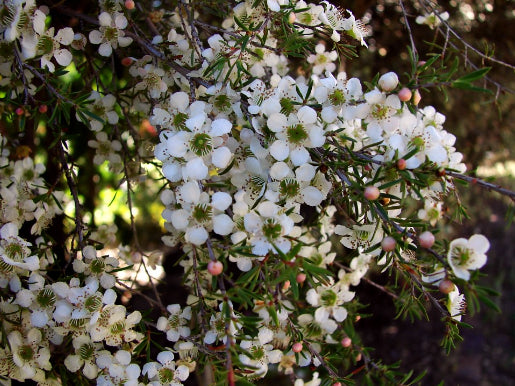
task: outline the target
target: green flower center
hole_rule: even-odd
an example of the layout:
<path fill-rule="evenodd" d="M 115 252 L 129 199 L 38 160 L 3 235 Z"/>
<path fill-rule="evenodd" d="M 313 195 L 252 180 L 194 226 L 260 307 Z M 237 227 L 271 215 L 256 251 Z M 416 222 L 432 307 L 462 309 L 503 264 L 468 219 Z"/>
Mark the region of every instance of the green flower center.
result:
<path fill-rule="evenodd" d="M 98 260 L 93 260 L 90 265 L 90 269 L 92 273 L 97 274 L 103 273 L 105 268 L 105 264 L 103 261 L 96 259 Z"/>
<path fill-rule="evenodd" d="M 287 139 L 288 137 L 289 142 L 296 144 L 300 144 L 308 138 L 308 134 L 304 128 L 301 124 L 297 124 L 287 128 L 286 133 Z"/>
<path fill-rule="evenodd" d="M 285 179 L 280 182 L 279 191 L 281 195 L 288 198 L 292 198 L 298 195 L 300 190 L 300 186 L 298 182 L 296 180 L 290 179 Z"/>
<path fill-rule="evenodd" d="M 281 113 L 288 115 L 292 113 L 294 109 L 294 103 L 288 98 L 282 98 L 280 101 L 281 109 Z"/>
<path fill-rule="evenodd" d="M 210 220 L 212 215 L 212 207 L 206 204 L 198 204 L 193 208 L 192 215 L 192 216 L 197 222 L 202 223 Z"/>
<path fill-rule="evenodd" d="M 38 293 L 38 294 L 36 298 L 37 303 L 42 307 L 44 308 L 49 307 L 54 305 L 56 301 L 56 297 L 54 293 L 51 289 L 47 288 L 42 290 Z"/>
<path fill-rule="evenodd" d="M 330 307 L 336 305 L 337 301 L 337 294 L 332 290 L 325 290 L 321 295 L 321 302 L 323 306 Z"/>
<path fill-rule="evenodd" d="M 222 94 L 223 95 L 218 95 L 214 100 L 214 105 L 218 110 L 222 111 L 226 111 L 230 109 L 231 107 L 231 102 L 230 98 L 226 95 Z"/>
<path fill-rule="evenodd" d="M 172 124 L 177 128 L 184 131 L 189 131 L 185 124 L 186 120 L 188 119 L 188 115 L 184 113 L 180 112 L 179 112 L 173 116 Z"/>
<path fill-rule="evenodd" d="M 93 312 L 97 311 L 101 308 L 102 302 L 101 296 L 93 295 L 86 299 L 84 306 L 89 312 Z"/>
<path fill-rule="evenodd" d="M 169 384 L 173 382 L 175 377 L 175 372 L 171 369 L 166 367 L 162 367 L 159 371 L 159 376 L 161 383 L 165 384 Z"/>
<path fill-rule="evenodd" d="M 54 45 L 53 39 L 48 36 L 44 35 L 39 38 L 39 40 L 37 46 L 38 53 L 42 55 L 51 53 L 53 51 Z"/>
<path fill-rule="evenodd" d="M 333 105 L 339 105 L 344 103 L 346 99 L 345 100 L 345 96 L 342 90 L 338 89 L 335 89 L 333 93 L 329 95 L 329 99 Z"/>
<path fill-rule="evenodd" d="M 372 107 L 372 115 L 375 119 L 380 120 L 385 119 L 389 117 L 389 113 L 390 109 L 388 106 L 377 104 Z"/>
<path fill-rule="evenodd" d="M 267 239 L 274 239 L 278 238 L 281 234 L 282 229 L 281 225 L 277 223 L 272 219 L 267 219 L 264 224 L 262 228 L 263 233 Z"/>
<path fill-rule="evenodd" d="M 104 37 L 106 41 L 112 42 L 116 42 L 118 38 L 119 34 L 119 32 L 117 28 L 113 27 L 105 27 L 104 32 Z"/>
<path fill-rule="evenodd" d="M 199 133 L 194 135 L 190 142 L 190 147 L 193 153 L 199 156 L 204 156 L 210 153 L 213 149 L 212 144 L 212 139 L 208 134 L 204 133 Z"/>
<path fill-rule="evenodd" d="M 111 333 L 114 334 L 121 334 L 125 329 L 125 322 L 123 321 L 119 321 L 111 326 L 110 329 Z"/>
<path fill-rule="evenodd" d="M 81 359 L 86 360 L 91 359 L 93 355 L 95 351 L 95 350 L 94 346 L 91 344 L 85 344 L 81 346 L 79 350 L 79 355 Z"/>
<path fill-rule="evenodd" d="M 18 355 L 25 361 L 30 361 L 32 358 L 33 360 L 34 352 L 33 348 L 29 345 L 22 345 L 24 346 L 20 346 L 18 350 Z"/>

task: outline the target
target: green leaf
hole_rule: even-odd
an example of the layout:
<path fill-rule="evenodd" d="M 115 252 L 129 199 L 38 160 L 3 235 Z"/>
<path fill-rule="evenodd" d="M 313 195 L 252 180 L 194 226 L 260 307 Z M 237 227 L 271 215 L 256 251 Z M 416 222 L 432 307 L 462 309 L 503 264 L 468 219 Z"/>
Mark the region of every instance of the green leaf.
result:
<path fill-rule="evenodd" d="M 455 82 L 464 82 L 469 83 L 482 78 L 491 70 L 491 67 L 486 67 L 468 74 L 457 79 L 456 80 Z"/>

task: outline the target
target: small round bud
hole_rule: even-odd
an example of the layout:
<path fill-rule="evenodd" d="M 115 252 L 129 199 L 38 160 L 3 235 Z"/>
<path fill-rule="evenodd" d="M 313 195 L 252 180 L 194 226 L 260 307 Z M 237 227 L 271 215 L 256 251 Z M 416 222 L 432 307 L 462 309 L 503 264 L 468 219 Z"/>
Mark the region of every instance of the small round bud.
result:
<path fill-rule="evenodd" d="M 126 0 L 125 3 L 125 5 L 126 9 L 131 10 L 135 8 L 135 2 L 132 0 Z"/>
<path fill-rule="evenodd" d="M 346 337 L 342 339 L 341 344 L 343 347 L 347 348 L 351 346 L 352 342 L 352 340 L 348 337 Z"/>
<path fill-rule="evenodd" d="M 413 97 L 413 101 L 414 105 L 418 105 L 420 102 L 422 97 L 421 96 L 420 92 L 417 90 L 415 90 Z"/>
<path fill-rule="evenodd" d="M 382 240 L 381 245 L 382 249 L 386 252 L 390 252 L 394 250 L 396 245 L 396 241 L 393 237 L 389 236 L 387 236 Z"/>
<path fill-rule="evenodd" d="M 306 274 L 304 273 L 299 273 L 298 275 L 297 273 L 296 279 L 297 283 L 301 284 L 302 283 L 306 280 Z"/>
<path fill-rule="evenodd" d="M 355 317 L 355 322 L 356 322 L 360 321 L 361 317 L 362 316 L 358 315 Z"/>
<path fill-rule="evenodd" d="M 293 12 L 291 12 L 288 16 L 288 21 L 291 25 L 292 24 L 296 21 L 296 14 Z"/>
<path fill-rule="evenodd" d="M 406 168 L 407 163 L 406 160 L 401 158 L 402 159 L 397 160 L 397 161 L 396 165 L 398 170 L 405 170 Z"/>
<path fill-rule="evenodd" d="M 387 73 L 382 75 L 379 79 L 378 83 L 381 89 L 386 92 L 394 90 L 397 86 L 399 81 L 397 74 L 393 72 L 389 72 Z"/>
<path fill-rule="evenodd" d="M 368 200 L 373 201 L 379 198 L 380 194 L 380 192 L 378 188 L 374 186 L 367 186 L 364 191 L 364 197 Z"/>
<path fill-rule="evenodd" d="M 419 243 L 421 247 L 426 248 L 431 248 L 433 245 L 435 241 L 435 236 L 429 231 L 425 231 L 419 235 Z"/>
<path fill-rule="evenodd" d="M 364 170 L 367 171 L 371 171 L 372 169 L 372 167 L 368 164 L 367 164 L 364 166 Z"/>
<path fill-rule="evenodd" d="M 362 358 L 362 354 L 360 353 L 359 352 L 358 355 L 356 355 L 355 359 L 358 363 Z"/>
<path fill-rule="evenodd" d="M 453 282 L 447 279 L 443 279 L 439 284 L 439 289 L 442 293 L 447 294 L 448 294 L 451 292 L 455 289 L 455 286 Z"/>
<path fill-rule="evenodd" d="M 398 92 L 398 96 L 401 101 L 406 102 L 412 99 L 412 91 L 408 88 L 404 87 Z"/>
<path fill-rule="evenodd" d="M 341 382 L 337 382 L 333 383 L 333 385 L 331 386 L 342 386 Z"/>
<path fill-rule="evenodd" d="M 290 281 L 288 280 L 284 282 L 283 287 L 283 291 L 285 291 L 289 289 L 291 285 Z"/>
<path fill-rule="evenodd" d="M 222 273 L 223 269 L 223 265 L 220 261 L 216 260 L 214 261 L 209 261 L 207 268 L 209 273 L 214 276 L 220 275 Z"/>
<path fill-rule="evenodd" d="M 293 344 L 292 349 L 292 351 L 296 353 L 300 353 L 301 352 L 303 348 L 303 344 L 300 342 L 296 342 L 298 343 Z"/>
<path fill-rule="evenodd" d="M 133 59 L 129 57 L 125 57 L 121 60 L 121 64 L 126 67 L 130 66 L 133 62 Z"/>
<path fill-rule="evenodd" d="M 48 106 L 44 104 L 39 106 L 38 110 L 41 114 L 45 114 L 48 110 Z"/>
<path fill-rule="evenodd" d="M 22 107 L 18 107 L 17 109 L 16 107 L 15 113 L 19 116 L 24 115 L 25 111 Z"/>

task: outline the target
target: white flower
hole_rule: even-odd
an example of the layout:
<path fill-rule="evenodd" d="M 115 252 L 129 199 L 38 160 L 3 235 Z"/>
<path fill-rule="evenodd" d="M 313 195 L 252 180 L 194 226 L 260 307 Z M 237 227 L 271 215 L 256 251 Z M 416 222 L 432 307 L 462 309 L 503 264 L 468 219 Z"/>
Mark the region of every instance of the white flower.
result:
<path fill-rule="evenodd" d="M 462 314 L 464 313 L 466 305 L 464 294 L 460 294 L 457 286 L 455 286 L 455 289 L 448 294 L 447 308 L 452 318 L 458 321 L 461 321 Z"/>
<path fill-rule="evenodd" d="M 438 13 L 432 12 L 432 13 L 424 15 L 425 16 L 417 16 L 416 20 L 415 20 L 417 24 L 424 24 L 428 25 L 431 29 L 433 29 L 439 26 L 442 22 L 443 21 L 445 21 L 449 19 L 449 13 L 447 12 Z"/>
<path fill-rule="evenodd" d="M 486 252 L 489 250 L 490 244 L 487 238 L 482 235 L 476 234 L 467 239 L 463 238 L 459 238 L 452 241 L 449 246 L 448 256 L 448 261 L 454 273 L 457 277 L 468 281 L 470 277 L 470 270 L 476 270 L 484 266 L 487 260 Z"/>
<path fill-rule="evenodd" d="M 179 304 L 167 305 L 167 311 L 171 314 L 167 317 L 160 317 L 157 322 L 157 329 L 161 331 L 165 331 L 168 340 L 173 342 L 177 342 L 182 336 L 184 338 L 190 336 L 190 329 L 187 325 L 191 319 L 191 307 L 187 306 L 182 311 Z"/>
<path fill-rule="evenodd" d="M 61 48 L 61 45 L 70 45 L 74 39 L 74 33 L 72 29 L 68 27 L 59 30 L 54 37 L 54 28 L 52 27 L 47 30 L 45 28 L 45 22 L 46 14 L 39 10 L 35 10 L 33 23 L 35 32 L 38 34 L 37 50 L 38 54 L 41 54 L 41 67 L 43 68 L 47 67 L 51 73 L 55 71 L 55 67 L 51 60 L 53 56 L 60 66 L 68 66 L 72 60 L 72 55 L 69 50 Z"/>
<path fill-rule="evenodd" d="M 157 359 L 158 362 L 154 362 L 146 363 L 143 367 L 142 374 L 147 375 L 149 379 L 157 383 L 154 384 L 177 386 L 182 385 L 182 381 L 185 381 L 189 376 L 189 370 L 187 366 L 183 365 L 178 366 L 174 360 L 174 354 L 170 351 L 163 351 L 158 354 Z"/>
<path fill-rule="evenodd" d="M 397 74 L 393 72 L 389 72 L 384 74 L 379 78 L 378 84 L 380 88 L 384 91 L 388 92 L 394 90 L 397 86 L 399 81 L 398 78 Z"/>
<path fill-rule="evenodd" d="M 106 57 L 111 56 L 113 47 L 115 50 L 118 46 L 125 47 L 132 43 L 132 38 L 126 37 L 123 29 L 125 29 L 128 23 L 127 20 L 123 14 L 116 12 L 112 15 L 106 12 L 102 12 L 99 16 L 100 27 L 99 30 L 94 30 L 90 32 L 89 39 L 92 44 L 100 44 L 99 49 L 99 54 Z"/>
<path fill-rule="evenodd" d="M 313 68 L 312 70 L 314 74 L 320 74 L 325 73 L 325 71 L 333 72 L 336 68 L 336 64 L 333 62 L 337 60 L 338 56 L 337 52 L 335 51 L 326 52 L 325 50 L 326 46 L 320 43 L 315 46 L 315 50 L 316 54 L 311 54 L 307 59 L 307 63 L 313 64 Z"/>

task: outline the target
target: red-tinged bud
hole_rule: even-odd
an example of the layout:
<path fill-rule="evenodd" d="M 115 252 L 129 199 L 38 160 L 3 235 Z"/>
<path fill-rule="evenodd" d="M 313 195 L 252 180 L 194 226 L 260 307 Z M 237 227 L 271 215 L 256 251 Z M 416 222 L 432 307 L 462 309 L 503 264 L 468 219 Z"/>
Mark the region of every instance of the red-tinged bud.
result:
<path fill-rule="evenodd" d="M 283 287 L 283 291 L 285 291 L 289 289 L 291 285 L 290 281 L 288 280 L 284 282 Z"/>
<path fill-rule="evenodd" d="M 48 110 L 48 106 L 46 105 L 40 105 L 38 109 L 38 110 L 41 114 L 45 114 Z"/>
<path fill-rule="evenodd" d="M 135 8 L 135 2 L 132 0 L 126 0 L 125 3 L 125 5 L 126 9 L 131 10 Z"/>
<path fill-rule="evenodd" d="M 299 273 L 298 275 L 297 273 L 296 279 L 297 283 L 301 284 L 302 283 L 306 280 L 306 274 L 304 273 Z"/>
<path fill-rule="evenodd" d="M 447 294 L 448 294 L 451 292 L 455 289 L 455 286 L 453 282 L 447 279 L 443 279 L 439 284 L 439 289 L 442 293 Z"/>
<path fill-rule="evenodd" d="M 406 102 L 412 99 L 412 91 L 408 88 L 404 87 L 398 92 L 398 96 L 401 101 Z"/>
<path fill-rule="evenodd" d="M 126 67 L 130 66 L 133 62 L 133 59 L 129 57 L 125 57 L 121 60 L 121 64 Z"/>
<path fill-rule="evenodd" d="M 419 61 L 417 65 L 419 66 L 417 67 L 421 67 L 425 65 L 426 63 L 426 61 Z"/>
<path fill-rule="evenodd" d="M 399 159 L 396 164 L 398 170 L 405 170 L 406 168 L 407 163 L 405 159 Z"/>
<path fill-rule="evenodd" d="M 378 188 L 374 186 L 367 186 L 364 191 L 364 197 L 368 200 L 373 201 L 378 199 L 380 195 L 380 192 Z"/>
<path fill-rule="evenodd" d="M 364 166 L 365 171 L 371 171 L 372 169 L 372 167 L 371 166 L 367 164 L 367 165 Z"/>
<path fill-rule="evenodd" d="M 211 275 L 216 276 L 221 274 L 223 270 L 223 265 L 220 261 L 216 260 L 215 261 L 211 261 L 209 262 L 207 267 L 208 271 Z"/>
<path fill-rule="evenodd" d="M 413 97 L 413 101 L 414 105 L 418 105 L 420 102 L 422 98 L 420 92 L 417 90 L 415 90 Z"/>
<path fill-rule="evenodd" d="M 360 314 L 359 316 L 358 314 L 355 318 L 355 322 L 358 322 L 361 318 Z"/>
<path fill-rule="evenodd" d="M 300 342 L 296 342 L 298 343 L 293 344 L 292 349 L 292 351 L 296 353 L 300 353 L 301 352 L 303 348 L 303 344 Z"/>
<path fill-rule="evenodd" d="M 18 109 L 17 107 L 15 111 L 16 115 L 20 116 L 23 115 L 24 115 L 25 111 L 24 108 L 20 107 L 18 107 Z"/>
<path fill-rule="evenodd" d="M 342 339 L 341 344 L 343 347 L 347 348 L 351 346 L 352 342 L 352 340 L 348 337 L 346 337 Z"/>
<path fill-rule="evenodd" d="M 292 24 L 296 21 L 296 14 L 293 12 L 291 12 L 288 17 L 288 21 L 291 25 Z"/>
<path fill-rule="evenodd" d="M 396 241 L 393 237 L 389 236 L 387 236 L 382 240 L 381 245 L 383 251 L 388 252 L 395 250 L 396 242 Z"/>
<path fill-rule="evenodd" d="M 431 248 L 434 244 L 435 240 L 435 236 L 429 231 L 424 231 L 424 232 L 420 234 L 419 238 L 418 238 L 420 246 L 424 248 Z"/>
<path fill-rule="evenodd" d="M 342 386 L 341 382 L 337 382 L 333 383 L 333 385 L 331 386 Z"/>
<path fill-rule="evenodd" d="M 360 353 L 359 352 L 357 356 L 356 354 L 356 358 L 355 358 L 358 363 L 362 358 L 362 354 Z"/>

